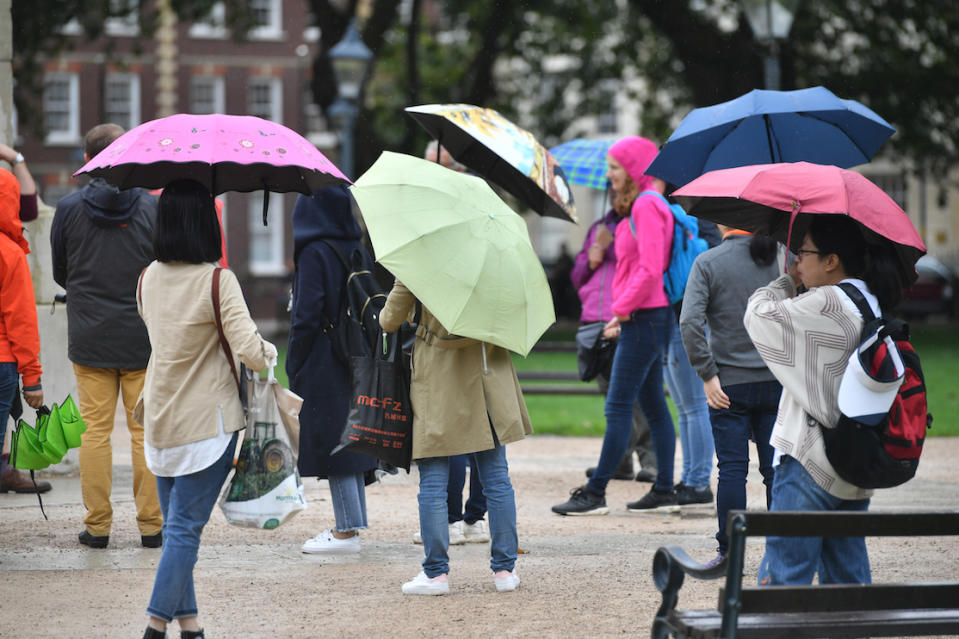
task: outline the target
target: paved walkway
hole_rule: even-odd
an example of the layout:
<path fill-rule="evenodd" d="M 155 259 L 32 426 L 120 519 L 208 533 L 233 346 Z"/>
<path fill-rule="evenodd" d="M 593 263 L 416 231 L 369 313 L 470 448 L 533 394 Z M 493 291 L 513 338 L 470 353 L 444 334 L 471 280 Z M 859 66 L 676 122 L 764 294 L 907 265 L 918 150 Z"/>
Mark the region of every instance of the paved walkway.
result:
<path fill-rule="evenodd" d="M 648 484 L 612 481 L 608 495 L 610 516 L 569 518 L 555 516 L 548 509 L 584 480 L 582 470 L 598 458 L 600 439 L 532 437 L 507 449 L 518 503 L 521 555 L 517 568 L 523 580 L 518 592 L 499 594 L 494 591 L 485 544 L 451 548 L 452 596 L 436 598 L 403 597 L 398 586 L 418 572 L 422 549 L 409 542 L 416 527 L 416 473 L 391 476 L 367 489 L 370 528 L 362 534 L 363 550 L 354 556 L 327 557 L 301 554 L 298 547 L 307 538 L 333 523 L 326 482 L 306 481 L 310 508 L 273 532 L 230 527 L 217 510 L 207 528 L 196 571 L 201 622 L 210 636 L 287 637 L 592 637 L 647 636 L 659 598 L 650 578 L 652 555 L 659 546 L 676 543 L 704 561 L 714 553 L 715 518 L 711 510 L 691 509 L 679 515 L 638 515 L 626 512 L 624 504 L 646 492 Z M 76 544 L 84 513 L 76 476 L 50 477 L 54 487 L 44 500 L 50 521 L 43 521 L 33 495 L 0 495 L 0 637 L 140 637 L 159 551 L 140 548 L 134 517 L 128 447 L 121 432 L 117 440 L 114 499 L 115 519 L 108 550 L 90 550 Z M 959 507 L 959 439 L 930 439 L 916 479 L 902 487 L 876 494 L 873 510 L 952 509 Z M 870 540 L 876 582 L 926 577 L 954 578 L 959 566 L 959 539 Z M 718 583 L 689 581 L 681 593 L 682 607 L 714 606 Z M 751 539 L 746 571 L 754 577 L 763 542 Z M 756 469 L 752 468 L 750 506 L 761 507 L 763 499 Z"/>

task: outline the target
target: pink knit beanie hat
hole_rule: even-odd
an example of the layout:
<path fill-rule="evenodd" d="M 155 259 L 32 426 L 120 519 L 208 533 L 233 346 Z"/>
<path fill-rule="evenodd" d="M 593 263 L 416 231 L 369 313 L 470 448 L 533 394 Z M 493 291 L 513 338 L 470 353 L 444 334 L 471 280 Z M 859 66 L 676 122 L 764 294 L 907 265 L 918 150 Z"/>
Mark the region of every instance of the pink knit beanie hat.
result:
<path fill-rule="evenodd" d="M 611 146 L 608 152 L 626 171 L 641 192 L 649 188 L 653 177 L 645 175 L 645 171 L 658 153 L 658 146 L 648 139 L 638 136 L 631 136 L 620 139 Z"/>

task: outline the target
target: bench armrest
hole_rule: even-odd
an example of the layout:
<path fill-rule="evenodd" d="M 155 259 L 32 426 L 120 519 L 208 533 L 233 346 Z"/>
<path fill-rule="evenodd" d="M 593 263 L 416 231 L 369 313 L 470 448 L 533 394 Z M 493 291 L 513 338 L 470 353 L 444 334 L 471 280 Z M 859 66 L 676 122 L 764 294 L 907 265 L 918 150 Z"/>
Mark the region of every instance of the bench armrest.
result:
<path fill-rule="evenodd" d="M 670 612 L 675 609 L 678 599 L 678 593 L 687 574 L 697 579 L 717 579 L 726 575 L 728 563 L 726 559 L 713 566 L 707 566 L 694 560 L 681 548 L 677 546 L 659 547 L 654 557 L 653 566 L 653 579 L 657 589 L 662 593 L 662 600 L 653 625 L 652 634 L 653 639 L 663 639 L 668 636 L 667 618 Z"/>

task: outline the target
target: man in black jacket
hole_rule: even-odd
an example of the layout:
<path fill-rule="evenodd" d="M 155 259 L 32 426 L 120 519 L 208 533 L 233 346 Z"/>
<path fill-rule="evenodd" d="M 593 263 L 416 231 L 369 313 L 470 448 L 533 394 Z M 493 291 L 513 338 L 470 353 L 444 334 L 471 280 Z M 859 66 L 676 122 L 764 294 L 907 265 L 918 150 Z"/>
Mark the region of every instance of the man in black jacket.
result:
<path fill-rule="evenodd" d="M 54 280 L 67 291 L 68 352 L 77 380 L 80 412 L 87 426 L 79 452 L 82 498 L 87 511 L 79 542 L 94 549 L 107 547 L 112 520 L 112 453 L 111 440 L 118 396 L 121 392 L 131 439 L 135 502 L 142 546 L 154 548 L 162 544 L 162 518 L 155 478 L 145 464 L 143 427 L 133 419 L 133 409 L 141 391 L 151 350 L 146 328 L 138 314 L 135 293 L 139 274 L 154 258 L 152 238 L 156 217 L 156 199 L 145 190 L 137 188 L 122 191 L 97 177 L 84 188 L 59 200 L 51 230 Z M 84 138 L 85 161 L 89 161 L 125 131 L 115 124 L 101 124 L 91 129 Z"/>

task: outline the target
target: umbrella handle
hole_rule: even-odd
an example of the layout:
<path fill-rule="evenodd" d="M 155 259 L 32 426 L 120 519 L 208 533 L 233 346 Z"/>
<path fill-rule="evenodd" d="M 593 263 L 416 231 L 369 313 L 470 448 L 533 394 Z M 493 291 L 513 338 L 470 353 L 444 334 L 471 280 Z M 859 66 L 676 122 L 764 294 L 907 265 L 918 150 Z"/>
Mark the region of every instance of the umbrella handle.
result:
<path fill-rule="evenodd" d="M 270 197 L 270 191 L 264 189 L 263 195 L 262 218 L 264 228 L 269 224 L 267 224 L 269 201 Z"/>
<path fill-rule="evenodd" d="M 791 203 L 792 209 L 790 216 L 789 227 L 787 233 L 787 240 L 786 244 L 787 254 L 787 258 L 784 262 L 784 273 L 788 273 L 789 265 L 788 254 L 791 250 L 791 238 L 795 220 L 798 215 L 800 206 L 794 199 Z"/>

